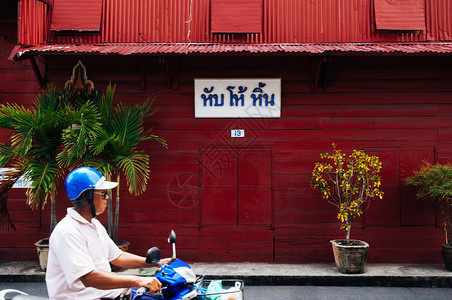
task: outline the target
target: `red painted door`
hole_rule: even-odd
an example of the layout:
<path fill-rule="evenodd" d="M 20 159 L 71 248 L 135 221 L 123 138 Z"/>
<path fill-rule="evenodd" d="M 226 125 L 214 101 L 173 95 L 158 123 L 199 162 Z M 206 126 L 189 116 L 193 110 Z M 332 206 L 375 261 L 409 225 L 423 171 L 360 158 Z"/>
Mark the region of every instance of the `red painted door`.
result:
<path fill-rule="evenodd" d="M 391 226 L 420 225 L 435 225 L 436 221 L 434 209 L 424 202 L 416 200 L 414 189 L 407 186 L 404 181 L 405 178 L 413 174 L 413 170 L 417 170 L 426 161 L 434 163 L 434 147 L 409 147 L 397 148 L 365 148 L 364 151 L 370 155 L 377 155 L 382 163 L 381 177 L 382 183 L 382 188 L 385 193 L 383 199 L 377 199 L 373 200 L 365 214 L 365 226 Z"/>
<path fill-rule="evenodd" d="M 202 184 L 200 238 L 200 260 L 213 261 L 273 261 L 272 198 L 272 157 L 270 148 L 214 148 L 204 149 L 201 153 L 201 176 Z"/>

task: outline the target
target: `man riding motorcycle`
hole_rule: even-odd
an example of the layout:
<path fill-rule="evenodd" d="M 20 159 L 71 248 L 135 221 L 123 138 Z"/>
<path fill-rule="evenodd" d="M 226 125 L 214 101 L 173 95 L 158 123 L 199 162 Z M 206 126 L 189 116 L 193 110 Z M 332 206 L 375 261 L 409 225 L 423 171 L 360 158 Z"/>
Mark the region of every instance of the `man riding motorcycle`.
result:
<path fill-rule="evenodd" d="M 65 183 L 66 192 L 74 207 L 67 209 L 67 215 L 57 225 L 50 236 L 48 262 L 46 276 L 46 283 L 50 299 L 128 299 L 125 292 L 131 287 L 146 287 L 152 292 L 159 292 L 162 284 L 154 277 L 142 277 L 112 273 L 110 263 L 123 268 L 159 267 L 158 263 L 154 265 L 147 264 L 144 257 L 121 251 L 108 235 L 104 227 L 95 217 L 105 211 L 110 190 L 116 187 L 119 183 L 107 181 L 103 175 L 95 169 L 87 167 L 81 167 L 71 172 L 67 177 Z M 163 266 L 172 259 L 168 258 L 160 261 Z"/>

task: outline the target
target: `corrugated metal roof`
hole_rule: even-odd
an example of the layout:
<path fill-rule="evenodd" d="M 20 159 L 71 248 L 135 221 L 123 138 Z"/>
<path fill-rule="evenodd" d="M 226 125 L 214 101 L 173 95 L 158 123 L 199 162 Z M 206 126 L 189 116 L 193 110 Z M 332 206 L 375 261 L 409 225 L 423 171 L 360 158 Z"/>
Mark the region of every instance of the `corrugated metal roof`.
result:
<path fill-rule="evenodd" d="M 392 43 L 439 42 L 452 40 L 452 0 L 425 0 L 425 31 L 376 31 L 375 14 L 373 0 L 263 0 L 263 24 L 262 33 L 234 34 L 211 34 L 210 13 L 211 0 L 102 0 L 102 25 L 99 33 L 85 34 L 57 34 L 47 29 L 51 14 L 48 6 L 37 0 L 20 0 L 19 43 L 25 45 L 37 45 L 41 43 L 71 44 L 138 43 L 225 43 L 256 44 L 293 43 L 297 44 L 308 43 Z"/>
<path fill-rule="evenodd" d="M 417 54 L 427 53 L 448 54 L 452 53 L 452 42 L 450 43 L 426 43 L 404 44 L 389 43 L 385 44 L 359 44 L 347 43 L 325 44 L 224 44 L 222 43 L 210 44 L 114 44 L 94 45 L 88 44 L 81 45 L 67 44 L 62 44 L 44 45 L 32 47 L 17 47 L 11 55 L 11 58 L 19 59 L 41 54 L 103 54 L 126 55 L 178 54 L 201 54 L 224 53 L 260 54 L 265 53 L 294 53 L 309 54 L 346 53 L 394 53 Z"/>

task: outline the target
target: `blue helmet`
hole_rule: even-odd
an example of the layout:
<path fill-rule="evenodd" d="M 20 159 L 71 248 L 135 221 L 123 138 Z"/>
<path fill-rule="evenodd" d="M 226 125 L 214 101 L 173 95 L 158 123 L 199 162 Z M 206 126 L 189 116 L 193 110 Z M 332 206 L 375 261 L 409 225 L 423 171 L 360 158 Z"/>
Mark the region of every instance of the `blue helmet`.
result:
<path fill-rule="evenodd" d="M 98 171 L 96 169 L 88 167 L 81 167 L 72 171 L 67 177 L 65 181 L 65 186 L 68 197 L 74 205 L 80 205 L 89 204 L 89 202 L 83 201 L 76 201 L 83 192 L 89 190 L 104 190 L 111 189 L 117 186 L 119 183 L 115 182 L 106 181 L 105 177 Z"/>

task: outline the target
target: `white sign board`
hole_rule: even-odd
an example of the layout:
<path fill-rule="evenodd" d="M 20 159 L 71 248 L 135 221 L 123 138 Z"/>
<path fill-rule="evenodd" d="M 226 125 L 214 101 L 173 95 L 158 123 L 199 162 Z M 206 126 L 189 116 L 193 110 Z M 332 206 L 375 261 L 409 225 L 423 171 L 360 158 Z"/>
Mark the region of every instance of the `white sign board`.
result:
<path fill-rule="evenodd" d="M 24 179 L 24 176 L 21 176 L 16 182 L 13 186 L 12 188 L 30 188 L 31 186 L 31 182 Z M 12 168 L 0 168 L 0 182 L 3 178 L 2 174 L 7 171 L 14 170 L 16 170 Z"/>
<path fill-rule="evenodd" d="M 236 79 L 195 79 L 194 85 L 195 91 L 195 118 L 280 118 L 281 114 L 281 78 L 261 79 Z"/>

